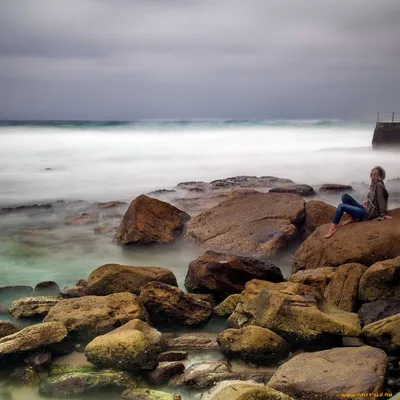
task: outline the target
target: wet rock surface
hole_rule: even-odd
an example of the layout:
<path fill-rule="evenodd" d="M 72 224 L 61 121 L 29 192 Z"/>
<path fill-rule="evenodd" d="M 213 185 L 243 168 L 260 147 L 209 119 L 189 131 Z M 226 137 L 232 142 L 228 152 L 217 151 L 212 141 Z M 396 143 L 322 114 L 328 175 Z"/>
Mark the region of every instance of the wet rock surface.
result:
<path fill-rule="evenodd" d="M 53 281 L 45 281 L 38 283 L 34 288 L 34 295 L 37 296 L 59 296 L 60 294 L 60 289 L 57 283 Z"/>
<path fill-rule="evenodd" d="M 260 326 L 269 329 L 283 337 L 291 344 L 298 346 L 305 346 L 317 342 L 320 346 L 325 341 L 330 342 L 342 336 L 360 336 L 361 328 L 357 314 L 344 312 L 329 302 L 316 290 L 309 286 L 293 282 L 273 283 L 262 281 L 254 280 L 246 284 L 246 290 L 242 292 L 241 300 L 233 313 L 228 319 L 229 327 L 240 328 L 250 325 Z"/>
<path fill-rule="evenodd" d="M 227 298 L 217 306 L 213 309 L 214 314 L 220 317 L 229 317 L 234 311 L 239 302 L 240 302 L 241 296 L 240 294 L 233 294 Z"/>
<path fill-rule="evenodd" d="M 296 356 L 281 366 L 268 383 L 268 386 L 284 393 L 298 400 L 320 399 L 335 400 L 341 398 L 341 393 L 378 393 L 383 392 L 387 362 L 387 357 L 383 351 L 368 346 L 353 348 L 338 348 L 312 353 L 304 353 Z"/>
<path fill-rule="evenodd" d="M 67 328 L 68 332 L 75 340 L 85 342 L 97 336 L 108 332 L 134 319 L 139 319 L 147 321 L 147 314 L 144 308 L 138 301 L 137 297 L 130 293 L 117 293 L 107 296 L 88 296 L 77 298 L 60 300 L 49 312 L 45 319 L 46 322 L 56 321 L 62 323 Z"/>
<path fill-rule="evenodd" d="M 358 297 L 359 285 L 361 278 L 368 268 L 360 264 L 354 263 L 349 263 L 338 267 L 335 274 L 326 289 L 324 295 L 326 299 L 344 311 L 351 312 L 355 312 L 358 307 Z"/>
<path fill-rule="evenodd" d="M 26 351 L 35 350 L 42 347 L 61 342 L 67 335 L 67 330 L 63 324 L 56 322 L 50 322 L 48 323 L 43 323 L 27 327 L 13 334 L 4 337 L 0 339 L 0 356 L 4 356 L 12 354 L 18 354 L 26 352 Z"/>
<path fill-rule="evenodd" d="M 115 238 L 121 244 L 128 244 L 139 243 L 137 244 L 167 243 L 172 241 L 182 232 L 185 222 L 190 218 L 189 215 L 168 203 L 142 195 L 133 200 L 123 218 Z"/>
<path fill-rule="evenodd" d="M 91 294 L 101 296 L 115 293 L 128 292 L 138 294 L 143 286 L 147 283 L 155 281 L 164 283 L 173 286 L 177 286 L 177 282 L 175 277 L 171 270 L 165 268 L 155 267 L 148 267 L 130 266 L 115 264 L 106 264 L 93 271 L 89 276 L 87 282 L 87 286 L 88 290 Z"/>
<path fill-rule="evenodd" d="M 269 262 L 264 262 L 258 259 L 250 257 L 243 257 L 210 251 L 207 251 L 205 254 L 190 262 L 185 281 L 185 286 L 187 290 L 197 292 L 210 293 L 214 294 L 217 298 L 225 298 L 231 294 L 240 293 L 244 288 L 246 282 L 254 279 L 267 280 L 273 282 L 279 282 L 283 281 L 283 275 L 279 268 Z"/>
<path fill-rule="evenodd" d="M 53 296 L 39 296 L 35 297 L 29 297 L 20 299 L 13 302 L 9 310 L 10 314 L 16 319 L 21 318 L 35 318 L 44 317 L 48 314 L 49 310 L 57 304 L 61 299 L 61 298 Z"/>
<path fill-rule="evenodd" d="M 340 184 L 329 183 L 321 185 L 321 186 L 319 190 L 322 192 L 340 192 L 351 191 L 353 190 L 352 186 L 348 185 Z"/>
<path fill-rule="evenodd" d="M 241 255 L 270 255 L 289 244 L 298 234 L 297 226 L 303 225 L 304 217 L 304 201 L 300 196 L 291 194 L 265 193 L 239 193 L 205 212 L 196 216 L 189 221 L 186 228 L 185 238 L 196 243 L 201 247 L 206 247 L 210 250 L 228 252 Z"/>
<path fill-rule="evenodd" d="M 366 325 L 397 314 L 400 314 L 400 298 L 391 298 L 389 299 L 380 299 L 372 302 L 364 303 L 358 311 L 358 314 L 363 325 Z"/>
<path fill-rule="evenodd" d="M 171 351 L 208 351 L 219 350 L 219 346 L 216 339 L 218 334 L 213 333 L 199 332 L 197 333 L 189 333 L 180 335 L 176 337 L 168 338 L 167 343 L 168 349 Z"/>
<path fill-rule="evenodd" d="M 255 399 L 266 400 L 293 400 L 292 398 L 283 393 L 277 391 L 264 385 L 251 383 L 246 383 L 238 381 L 226 381 L 219 384 L 211 391 L 209 400 L 251 400 Z"/>
<path fill-rule="evenodd" d="M 315 270 L 310 270 L 300 271 L 288 277 L 287 280 L 294 283 L 301 283 L 312 287 L 319 291 L 323 295 L 328 285 L 331 281 L 335 275 L 336 269 L 332 267 L 323 267 Z"/>
<path fill-rule="evenodd" d="M 220 382 L 228 380 L 251 380 L 255 382 L 263 382 L 267 379 L 272 376 L 273 372 L 271 371 L 255 372 L 236 372 L 232 370 L 229 364 L 225 361 L 211 361 L 213 362 L 196 363 L 191 365 L 185 372 L 185 373 L 171 382 L 171 387 L 180 387 L 195 390 L 207 389 L 215 385 Z"/>
<path fill-rule="evenodd" d="M 316 194 L 312 186 L 303 184 L 292 184 L 274 188 L 269 190 L 270 193 L 288 193 L 297 194 L 303 197 L 308 197 L 313 196 Z"/>
<path fill-rule="evenodd" d="M 364 302 L 369 301 L 374 301 L 380 298 L 388 298 L 393 297 L 400 298 L 400 256 L 395 258 L 375 263 L 362 275 L 359 287 L 359 299 Z"/>
<path fill-rule="evenodd" d="M 101 336 L 98 336 L 85 347 L 85 354 L 88 361 L 99 367 L 109 367 L 137 372 L 154 369 L 158 363 L 154 346 L 152 346 L 143 333 L 136 330 L 127 329 L 123 330 L 117 330 Z"/>
<path fill-rule="evenodd" d="M 348 263 L 356 262 L 366 266 L 370 266 L 377 262 L 397 257 L 400 252 L 400 224 L 397 223 L 400 218 L 400 208 L 388 212 L 393 218 L 393 220 L 377 221 L 377 219 L 355 223 L 342 227 L 329 239 L 323 238 L 329 228 L 329 224 L 317 228 L 312 235 L 303 242 L 296 252 L 292 262 L 292 267 L 293 273 L 301 270 L 318 268 L 328 266 L 334 267 Z M 353 245 L 357 242 L 357 246 Z"/>
<path fill-rule="evenodd" d="M 211 319 L 213 308 L 210 303 L 189 294 L 186 294 L 178 288 L 159 282 L 150 282 L 141 289 L 139 299 L 146 309 L 152 322 L 157 325 L 167 324 L 176 324 L 180 325 L 193 326 L 205 324 Z"/>
<path fill-rule="evenodd" d="M 392 316 L 382 319 L 364 326 L 362 333 L 364 340 L 371 345 L 382 349 L 388 353 L 398 354 L 400 347 L 400 313 Z"/>
<path fill-rule="evenodd" d="M 325 224 L 331 223 L 336 209 L 334 206 L 327 204 L 323 201 L 311 200 L 306 203 L 305 208 L 305 218 L 304 229 L 307 235 L 311 235 L 317 228 Z"/>
<path fill-rule="evenodd" d="M 39 394 L 43 396 L 48 396 L 69 398 L 86 394 L 91 394 L 94 392 L 107 391 L 115 391 L 121 393 L 127 388 L 136 387 L 136 382 L 127 373 L 113 370 L 99 370 L 90 367 L 82 368 L 74 372 L 68 372 L 54 375 L 50 374 L 48 378 L 42 382 L 39 387 Z"/>
<path fill-rule="evenodd" d="M 183 373 L 185 369 L 185 365 L 181 362 L 165 362 L 161 364 L 156 368 L 152 371 L 145 374 L 146 381 L 152 384 L 157 385 L 161 384 L 166 383 L 170 380 L 175 376 Z"/>
<path fill-rule="evenodd" d="M 4 337 L 15 333 L 21 330 L 22 328 L 18 325 L 17 324 L 6 321 L 0 321 L 0 339 Z"/>
<path fill-rule="evenodd" d="M 290 353 L 290 345 L 283 339 L 270 330 L 256 326 L 248 326 L 241 329 L 228 329 L 223 331 L 218 335 L 217 340 L 223 354 L 230 358 L 239 358 L 248 363 L 252 363 L 260 365 L 271 365 L 284 358 Z"/>

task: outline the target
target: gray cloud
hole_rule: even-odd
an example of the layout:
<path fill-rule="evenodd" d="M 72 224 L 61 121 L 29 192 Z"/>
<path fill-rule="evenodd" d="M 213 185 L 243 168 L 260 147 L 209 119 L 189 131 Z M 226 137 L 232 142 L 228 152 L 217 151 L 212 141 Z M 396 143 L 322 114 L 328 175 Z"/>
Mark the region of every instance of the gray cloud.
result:
<path fill-rule="evenodd" d="M 0 118 L 110 119 L 169 118 L 326 118 L 330 117 L 357 118 L 374 116 L 377 110 L 400 110 L 400 82 L 399 78 L 400 56 L 398 19 L 400 4 L 399 0 L 387 0 L 383 3 L 361 0 L 344 1 L 326 0 L 186 0 L 72 0 L 67 2 L 59 0 L 8 1 L 0 0 Z"/>

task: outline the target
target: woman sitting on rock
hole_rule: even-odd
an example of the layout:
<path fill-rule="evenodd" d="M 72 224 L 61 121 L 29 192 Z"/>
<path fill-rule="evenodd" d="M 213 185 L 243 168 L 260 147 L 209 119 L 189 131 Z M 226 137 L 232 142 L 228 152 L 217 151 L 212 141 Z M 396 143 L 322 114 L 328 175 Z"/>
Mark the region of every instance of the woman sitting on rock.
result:
<path fill-rule="evenodd" d="M 368 192 L 367 201 L 361 204 L 358 203 L 354 198 L 347 194 L 342 195 L 342 203 L 337 208 L 331 225 L 325 237 L 328 238 L 332 236 L 337 230 L 339 222 L 345 212 L 350 217 L 343 225 L 349 224 L 358 220 L 369 220 L 375 218 L 379 220 L 388 219 L 393 219 L 393 217 L 387 215 L 388 192 L 383 181 L 385 178 L 385 171 L 382 167 L 378 166 L 371 170 L 370 176 L 371 180 L 371 185 Z"/>

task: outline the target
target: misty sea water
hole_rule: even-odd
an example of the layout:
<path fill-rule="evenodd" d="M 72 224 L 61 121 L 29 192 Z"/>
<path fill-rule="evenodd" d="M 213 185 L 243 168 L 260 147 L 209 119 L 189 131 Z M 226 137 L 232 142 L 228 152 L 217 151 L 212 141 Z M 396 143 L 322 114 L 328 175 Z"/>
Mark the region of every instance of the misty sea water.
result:
<path fill-rule="evenodd" d="M 0 208 L 51 202 L 62 200 L 69 202 L 84 200 L 89 202 L 119 200 L 129 203 L 138 195 L 159 189 L 171 189 L 182 181 L 206 181 L 240 175 L 269 175 L 292 179 L 296 183 L 315 185 L 326 183 L 368 183 L 370 168 L 380 164 L 387 170 L 387 181 L 400 176 L 399 155 L 397 151 L 374 151 L 371 146 L 374 124 L 338 121 L 317 121 L 145 121 L 133 123 L 121 122 L 67 122 L 3 123 L 0 127 Z M 102 264 L 114 262 L 135 265 L 157 265 L 172 268 L 182 284 L 188 263 L 199 255 L 199 251 L 186 245 L 130 251 L 124 250 L 112 243 L 110 239 L 93 234 L 93 227 L 66 228 L 58 215 L 45 213 L 37 215 L 13 214 L 0 216 L 0 284 L 35 284 L 41 280 L 55 279 L 61 285 L 73 284 L 77 279 L 84 278 L 94 269 Z M 52 227 L 51 233 L 42 230 L 38 236 L 27 229 Z M 65 216 L 73 216 L 79 211 L 71 207 L 65 211 Z M 338 196 L 325 200 L 334 204 L 339 200 Z"/>
<path fill-rule="evenodd" d="M 54 280 L 61 287 L 74 284 L 78 279 L 85 278 L 96 268 L 107 263 L 116 263 L 141 266 L 159 266 L 169 268 L 174 272 L 182 289 L 189 262 L 203 253 L 200 249 L 178 240 L 174 245 L 127 249 L 117 246 L 109 236 L 94 235 L 93 225 L 74 227 L 64 225 L 64 217 L 80 215 L 80 199 L 88 204 L 101 201 L 118 200 L 129 203 L 138 195 L 160 189 L 173 189 L 181 181 L 207 181 L 239 175 L 274 176 L 291 179 L 297 183 L 316 186 L 326 183 L 350 184 L 364 188 L 363 183 L 368 184 L 370 169 L 376 165 L 382 165 L 387 171 L 387 181 L 400 177 L 399 151 L 374 151 L 371 146 L 374 122 L 317 121 L 143 121 L 134 123 L 122 122 L 66 122 L 0 123 L 0 208 L 49 203 L 62 200 L 60 213 L 43 212 L 0 213 L 0 285 L 35 284 L 41 281 Z M 275 260 L 286 276 L 290 273 L 290 253 Z M 26 399 L 40 398 L 26 387 L 16 392 L 17 398 Z M 323 200 L 337 205 L 340 195 L 333 195 Z M 398 198 L 392 196 L 390 207 L 399 206 Z"/>

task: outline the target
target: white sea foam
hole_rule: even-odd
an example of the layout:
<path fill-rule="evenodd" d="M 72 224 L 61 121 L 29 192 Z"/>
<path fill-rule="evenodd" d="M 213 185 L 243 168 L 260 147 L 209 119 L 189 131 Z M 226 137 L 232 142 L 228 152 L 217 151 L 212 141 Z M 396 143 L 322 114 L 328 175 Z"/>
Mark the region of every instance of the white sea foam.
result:
<path fill-rule="evenodd" d="M 371 144 L 374 125 L 348 125 L 344 124 L 323 126 L 297 123 L 288 125 L 255 125 L 229 124 L 229 127 L 209 124 L 205 125 L 173 125 L 153 124 L 149 127 L 127 125 L 115 128 L 106 127 L 95 129 L 82 128 L 30 127 L 0 127 L 0 206 L 58 199 L 80 199 L 91 200 L 128 199 L 155 189 L 172 187 L 182 180 L 210 180 L 238 175 L 273 175 L 291 179 L 299 183 L 318 184 L 326 182 L 348 183 L 358 181 L 368 181 L 369 171 L 376 163 L 385 166 L 389 178 L 400 177 L 399 153 L 395 152 L 372 151 Z"/>

